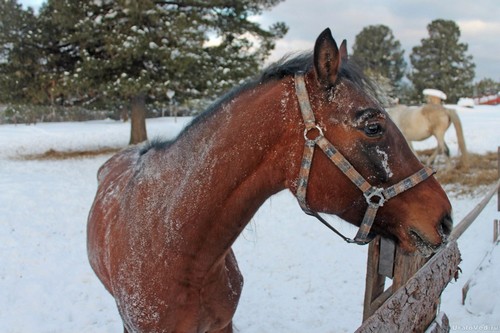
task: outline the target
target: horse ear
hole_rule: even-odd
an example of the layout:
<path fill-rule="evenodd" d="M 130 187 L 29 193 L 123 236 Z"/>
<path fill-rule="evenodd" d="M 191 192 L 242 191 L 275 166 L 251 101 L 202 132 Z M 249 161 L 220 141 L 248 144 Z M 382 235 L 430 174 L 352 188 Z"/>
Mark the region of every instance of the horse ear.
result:
<path fill-rule="evenodd" d="M 317 38 L 314 49 L 314 67 L 320 84 L 326 87 L 333 86 L 336 80 L 341 63 L 341 54 L 333 37 L 329 28 L 327 28 Z"/>
<path fill-rule="evenodd" d="M 341 44 L 339 50 L 341 59 L 341 63 L 346 62 L 347 62 L 348 58 L 347 47 L 347 41 L 344 39 Z"/>

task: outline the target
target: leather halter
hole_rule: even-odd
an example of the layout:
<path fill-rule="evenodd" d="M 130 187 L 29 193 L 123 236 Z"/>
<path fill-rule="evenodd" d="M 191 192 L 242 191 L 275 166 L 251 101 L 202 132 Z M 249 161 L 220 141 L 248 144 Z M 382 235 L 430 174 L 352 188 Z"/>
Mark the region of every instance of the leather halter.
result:
<path fill-rule="evenodd" d="M 371 185 L 359 174 L 345 157 L 325 138 L 321 127 L 317 125 L 310 103 L 304 79 L 304 73 L 297 73 L 295 76 L 295 88 L 305 126 L 304 134 L 305 142 L 304 152 L 299 175 L 298 186 L 296 194 L 297 199 L 303 211 L 307 214 L 315 217 L 347 242 L 362 245 L 368 244 L 373 239 L 375 235 L 370 232 L 373 223 L 378 209 L 383 206 L 385 202 L 399 194 L 413 187 L 434 174 L 433 169 L 426 167 L 396 184 L 386 188 L 375 187 Z M 320 148 L 333 163 L 360 189 L 364 196 L 368 205 L 367 209 L 358 231 L 354 239 L 348 238 L 343 235 L 326 221 L 316 212 L 311 210 L 306 203 L 307 186 L 314 153 L 316 144 Z M 316 130 L 319 134 L 313 139 L 309 139 L 308 134 L 311 130 Z"/>

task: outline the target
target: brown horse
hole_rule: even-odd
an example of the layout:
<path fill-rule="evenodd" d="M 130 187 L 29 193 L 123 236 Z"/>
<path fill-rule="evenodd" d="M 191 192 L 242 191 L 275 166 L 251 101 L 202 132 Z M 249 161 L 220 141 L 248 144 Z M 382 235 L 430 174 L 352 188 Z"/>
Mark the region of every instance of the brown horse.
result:
<path fill-rule="evenodd" d="M 429 171 L 416 158 L 398 129 L 366 87 L 362 78 L 347 59 L 345 42 L 338 48 L 328 28 L 317 39 L 313 54 L 301 55 L 270 67 L 258 78 L 229 93 L 196 119 L 172 142 L 155 142 L 127 149 L 115 155 L 101 167 L 98 174 L 99 188 L 88 220 L 88 253 L 92 267 L 106 288 L 115 298 L 126 332 L 232 332 L 232 318 L 238 302 L 243 282 L 231 246 L 262 203 L 273 194 L 285 189 L 292 190 L 307 213 L 323 212 L 336 215 L 361 228 L 353 242 L 365 244 L 375 232 L 394 239 L 409 252 L 419 251 L 427 256 L 442 245 L 451 228 L 451 206 L 445 193 Z"/>
<path fill-rule="evenodd" d="M 461 154 L 460 162 L 458 166 L 464 169 L 468 169 L 468 156 L 462 127 L 460 119 L 457 113 L 454 109 L 448 108 L 436 103 L 430 103 L 417 107 L 411 107 L 400 105 L 394 107 L 387 110 L 392 119 L 400 129 L 405 137 L 411 145 L 411 141 L 421 141 L 433 136 L 436 138 L 438 145 L 426 162 L 429 165 L 433 164 L 437 156 L 441 154 L 445 156 L 448 170 L 452 167 L 449 155 L 449 149 L 444 139 L 447 130 L 452 123 L 455 128 L 458 144 Z"/>

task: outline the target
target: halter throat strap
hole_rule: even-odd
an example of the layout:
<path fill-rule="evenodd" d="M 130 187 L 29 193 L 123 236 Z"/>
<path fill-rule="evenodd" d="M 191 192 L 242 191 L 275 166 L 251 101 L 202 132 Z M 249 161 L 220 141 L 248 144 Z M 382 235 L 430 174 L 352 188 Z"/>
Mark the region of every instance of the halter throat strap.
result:
<path fill-rule="evenodd" d="M 295 75 L 295 88 L 305 126 L 304 133 L 305 144 L 303 156 L 299 173 L 298 185 L 296 197 L 303 211 L 307 214 L 315 217 L 326 226 L 347 242 L 362 245 L 368 244 L 374 238 L 374 234 L 370 232 L 372 226 L 378 209 L 383 206 L 385 202 L 399 194 L 413 187 L 433 175 L 434 171 L 430 167 L 425 167 L 419 171 L 394 185 L 384 189 L 372 186 L 365 179 L 337 149 L 333 145 L 329 140 L 325 138 L 322 128 L 316 124 L 315 118 L 310 103 L 306 87 L 303 73 L 299 73 Z M 316 212 L 310 209 L 306 202 L 307 188 L 313 157 L 317 145 L 325 154 L 351 181 L 361 191 L 365 198 L 368 206 L 356 236 L 352 239 L 345 236 L 333 227 Z M 316 132 L 317 136 L 313 139 L 308 138 L 312 135 L 312 131 Z"/>

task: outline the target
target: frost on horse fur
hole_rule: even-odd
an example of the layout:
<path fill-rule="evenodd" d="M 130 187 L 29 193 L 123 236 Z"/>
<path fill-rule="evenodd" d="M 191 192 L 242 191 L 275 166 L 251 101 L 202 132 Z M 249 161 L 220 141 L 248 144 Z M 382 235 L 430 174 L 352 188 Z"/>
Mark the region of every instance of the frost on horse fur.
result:
<path fill-rule="evenodd" d="M 423 168 L 422 164 L 415 158 L 403 137 L 365 85 L 364 81 L 348 61 L 345 42 L 338 48 L 328 28 L 317 39 L 313 54 L 307 54 L 286 60 L 270 67 L 257 79 L 237 88 L 223 97 L 188 126 L 171 142 L 153 142 L 129 148 L 115 155 L 102 166 L 98 173 L 99 186 L 88 220 L 88 253 L 91 267 L 115 300 L 126 332 L 232 332 L 232 318 L 237 306 L 243 283 L 231 246 L 264 201 L 277 192 L 287 189 L 296 195 L 304 145 L 304 124 L 294 88 L 294 74 L 302 73 L 317 124 L 324 129 L 324 135 L 373 186 L 384 188 L 394 185 Z M 430 253 L 443 244 L 450 229 L 450 203 L 435 178 L 431 177 L 394 198 L 380 208 L 373 223 L 372 231 L 394 239 L 408 252 Z M 350 179 L 324 155 L 317 153 L 311 163 L 306 200 L 308 207 L 314 211 L 337 215 L 350 223 L 359 226 L 368 205 L 363 195 Z"/>

